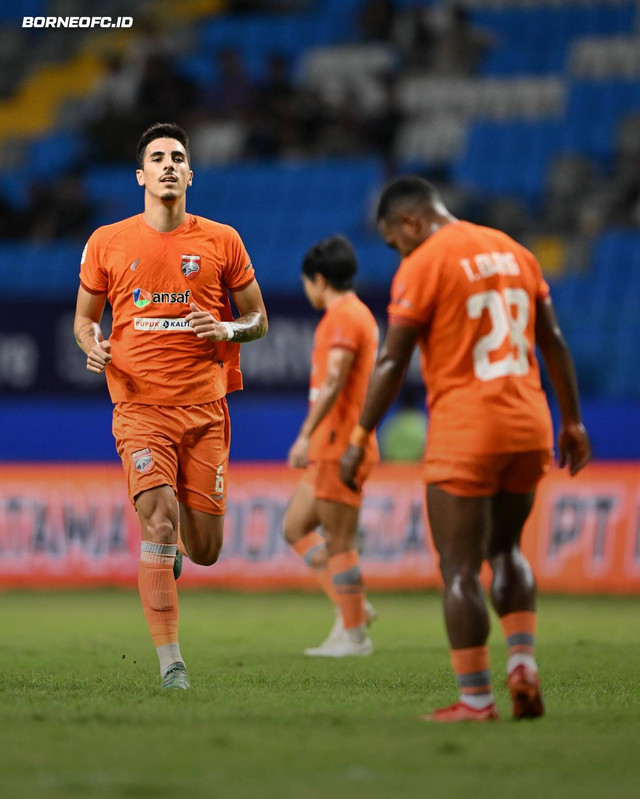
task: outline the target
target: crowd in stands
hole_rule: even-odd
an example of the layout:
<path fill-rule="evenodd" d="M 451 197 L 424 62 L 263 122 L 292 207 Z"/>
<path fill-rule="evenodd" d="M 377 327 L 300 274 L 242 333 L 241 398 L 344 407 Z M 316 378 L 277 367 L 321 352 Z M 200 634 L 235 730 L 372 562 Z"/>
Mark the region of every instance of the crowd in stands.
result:
<path fill-rule="evenodd" d="M 196 75 L 183 58 L 182 41 L 150 19 L 136 19 L 135 36 L 124 51 L 105 55 L 105 76 L 81 108 L 80 119 L 86 145 L 69 174 L 39 177 L 29 188 L 27 204 L 17 210 L 6 196 L 0 200 L 6 210 L 0 223 L 1 235 L 36 240 L 86 236 L 92 224 L 92 208 L 83 193 L 82 172 L 89 163 L 129 164 L 140 131 L 160 118 L 179 121 L 191 133 L 195 163 L 201 165 L 236 160 L 290 159 L 374 155 L 384 161 L 388 175 L 407 168 L 422 172 L 443 186 L 455 213 L 504 228 L 515 235 L 535 229 L 584 241 L 609 225 L 637 225 L 640 220 L 640 115 L 625 120 L 614 157 L 605 169 L 585 154 L 568 154 L 559 159 L 551 172 L 542 202 L 532 203 L 466 192 L 453 179 L 450 164 L 433 158 L 411 161 L 398 143 L 406 140 L 407 107 L 402 101 L 402 88 L 414 78 L 420 81 L 454 81 L 478 75 L 483 62 L 499 43 L 499 37 L 475 23 L 463 3 L 395 3 L 391 0 L 366 0 L 360 4 L 347 43 L 380 60 L 374 74 L 350 81 L 339 74 L 334 82 L 316 80 L 316 73 L 328 73 L 321 54 L 303 65 L 275 45 L 258 72 L 247 64 L 246 51 L 229 44 L 211 49 Z M 306 0 L 232 0 L 227 6 L 233 13 L 272 12 L 279 15 L 304 11 L 315 4 Z M 451 145 L 455 131 L 444 128 L 445 148 Z M 422 116 L 416 125 L 438 123 Z"/>
<path fill-rule="evenodd" d="M 198 147 L 210 124 L 235 123 L 233 149 L 237 159 L 312 158 L 322 156 L 350 156 L 374 153 L 388 160 L 392 171 L 393 141 L 402 118 L 394 103 L 394 88 L 400 75 L 415 72 L 427 75 L 470 75 L 490 40 L 469 23 L 465 9 L 455 5 L 443 12 L 419 7 L 398 11 L 389 0 L 367 0 L 358 17 L 356 39 L 363 43 L 385 43 L 393 46 L 397 56 L 378 82 L 384 94 L 372 107 L 365 106 L 355 87 L 327 98 L 312 82 L 297 79 L 290 58 L 276 49 L 269 55 L 263 76 L 251 74 L 240 51 L 228 45 L 210 54 L 214 79 L 205 89 L 183 70 L 171 37 L 148 18 L 137 21 L 135 38 L 124 52 L 105 55 L 105 76 L 81 111 L 87 147 L 72 174 L 39 181 L 30 186 L 28 204 L 20 213 L 3 200 L 10 212 L 3 215 L 2 235 L 37 240 L 85 236 L 91 225 L 91 209 L 83 197 L 81 174 L 86 162 L 129 163 L 141 130 L 159 118 L 177 120 L 191 133 L 196 157 L 206 146 Z M 299 10 L 309 5 L 305 0 L 257 1 L 237 0 L 229 5 L 234 12 Z"/>

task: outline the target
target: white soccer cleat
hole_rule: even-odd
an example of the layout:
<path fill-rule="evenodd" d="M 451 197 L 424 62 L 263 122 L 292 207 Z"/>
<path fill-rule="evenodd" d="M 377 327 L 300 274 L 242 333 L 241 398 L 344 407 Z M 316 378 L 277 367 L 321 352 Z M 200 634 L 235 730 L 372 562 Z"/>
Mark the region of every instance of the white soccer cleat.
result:
<path fill-rule="evenodd" d="M 337 641 L 341 640 L 345 632 L 341 611 L 336 606 L 336 619 L 328 635 L 318 647 L 312 648 L 305 650 L 305 654 L 309 654 L 309 652 L 319 650 Z M 377 613 L 371 602 L 366 599 L 364 603 L 365 609 L 367 626 L 370 626 L 377 618 Z"/>
<path fill-rule="evenodd" d="M 374 652 L 371 640 L 367 635 L 361 642 L 354 642 L 344 630 L 342 637 L 332 642 L 325 642 L 320 647 L 304 649 L 304 655 L 311 657 L 324 657 L 335 658 L 365 656 L 370 655 Z"/>

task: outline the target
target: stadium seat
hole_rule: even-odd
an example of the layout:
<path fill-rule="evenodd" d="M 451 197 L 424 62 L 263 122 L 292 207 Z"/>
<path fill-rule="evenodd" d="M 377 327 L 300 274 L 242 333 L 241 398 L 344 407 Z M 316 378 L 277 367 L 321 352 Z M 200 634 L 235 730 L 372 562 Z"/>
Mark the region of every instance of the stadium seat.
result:
<path fill-rule="evenodd" d="M 38 274 L 38 292 L 49 299 L 68 298 L 77 292 L 79 265 L 83 244 L 79 242 L 44 244 L 5 243 L 0 252 L 0 285 L 4 291 L 10 292 L 15 299 L 34 299 L 33 275 Z M 16 264 L 20 264 L 20 268 L 16 268 Z"/>
<path fill-rule="evenodd" d="M 30 146 L 27 159 L 28 169 L 34 179 L 46 178 L 73 167 L 81 166 L 81 161 L 86 151 L 86 143 L 83 136 L 75 132 L 69 131 L 58 131 L 48 135 L 39 137 Z"/>
<path fill-rule="evenodd" d="M 397 160 L 401 163 L 423 164 L 436 165 L 443 163 L 448 163 L 458 157 L 462 149 L 466 134 L 466 124 L 458 116 L 448 115 L 435 115 L 415 118 L 402 126 L 395 139 L 394 154 Z"/>
<path fill-rule="evenodd" d="M 244 125 L 237 121 L 203 122 L 195 129 L 191 137 L 191 148 L 195 164 L 209 165 L 237 160 L 241 154 L 246 133 Z"/>

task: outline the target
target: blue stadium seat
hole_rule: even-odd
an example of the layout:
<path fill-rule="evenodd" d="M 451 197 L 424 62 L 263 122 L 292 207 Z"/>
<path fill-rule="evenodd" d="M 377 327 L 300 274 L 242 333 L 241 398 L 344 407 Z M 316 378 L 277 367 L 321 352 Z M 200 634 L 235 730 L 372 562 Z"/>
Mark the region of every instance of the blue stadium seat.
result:
<path fill-rule="evenodd" d="M 202 26 L 197 57 L 191 56 L 181 62 L 182 69 L 200 82 L 206 77 L 207 67 L 203 66 L 208 58 L 212 62 L 213 78 L 217 76 L 215 65 L 215 53 L 224 48 L 231 47 L 241 53 L 249 73 L 256 79 L 263 78 L 268 57 L 274 53 L 280 53 L 295 61 L 307 48 L 335 42 L 348 35 L 344 22 L 344 10 L 338 15 L 315 16 L 311 14 L 288 16 L 261 15 L 231 16 L 216 16 Z"/>
<path fill-rule="evenodd" d="M 32 182 L 32 178 L 28 168 L 24 168 L 6 170 L 1 172 L 2 183 L 4 188 L 4 199 L 13 207 L 20 210 L 25 210 L 28 206 L 30 190 L 30 186 Z"/>
<path fill-rule="evenodd" d="M 27 162 L 28 168 L 34 179 L 47 178 L 74 167 L 80 167 L 86 151 L 86 142 L 84 136 L 74 131 L 57 131 L 36 139 L 30 146 Z"/>
<path fill-rule="evenodd" d="M 630 1 L 619 3 L 601 3 L 581 5 L 570 3 L 547 5 L 532 4 L 522 7 L 515 4 L 489 9 L 472 9 L 471 19 L 479 27 L 493 34 L 496 40 L 495 46 L 486 56 L 481 67 L 481 74 L 496 76 L 553 74 L 563 70 L 568 50 L 573 40 L 579 36 L 592 35 L 605 36 L 634 34 L 637 16 L 637 5 Z"/>
<path fill-rule="evenodd" d="M 454 167 L 454 176 L 462 185 L 491 197 L 504 195 L 517 197 L 524 201 L 535 205 L 541 199 L 549 168 L 560 147 L 561 122 L 486 122 L 482 121 L 471 126 L 466 150 Z"/>
<path fill-rule="evenodd" d="M 4 243 L 0 253 L 0 287 L 14 298 L 34 298 L 34 274 L 38 276 L 38 285 L 37 294 L 48 299 L 71 297 L 77 292 L 80 258 L 84 242 L 58 242 L 49 244 Z"/>
<path fill-rule="evenodd" d="M 143 191 L 137 184 L 133 167 L 114 167 L 94 167 L 89 170 L 85 179 L 85 185 L 89 201 L 99 209 L 94 220 L 94 226 L 106 225 L 142 212 L 143 208 Z"/>
<path fill-rule="evenodd" d="M 49 7 L 49 0 L 21 0 L 21 2 L 5 3 L 0 4 L 0 24 L 5 24 L 20 22 L 24 16 L 44 16 L 51 10 Z"/>

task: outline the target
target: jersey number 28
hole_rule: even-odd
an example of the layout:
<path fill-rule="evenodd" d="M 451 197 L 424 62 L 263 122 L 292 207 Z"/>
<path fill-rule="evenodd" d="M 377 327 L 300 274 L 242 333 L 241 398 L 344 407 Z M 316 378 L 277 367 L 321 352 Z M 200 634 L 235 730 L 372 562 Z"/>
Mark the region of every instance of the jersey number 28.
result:
<path fill-rule="evenodd" d="M 470 296 L 467 302 L 467 311 L 470 319 L 479 319 L 485 310 L 489 313 L 492 325 L 491 331 L 479 339 L 473 349 L 474 373 L 479 380 L 486 381 L 507 376 L 523 376 L 529 371 L 529 343 L 525 334 L 529 319 L 529 295 L 525 290 L 517 288 L 505 288 L 502 292 L 495 290 L 484 291 Z M 490 361 L 490 354 L 502 347 L 508 336 L 516 355 L 511 352 L 501 359 L 494 361 Z M 511 312 L 513 307 L 515 315 Z"/>

